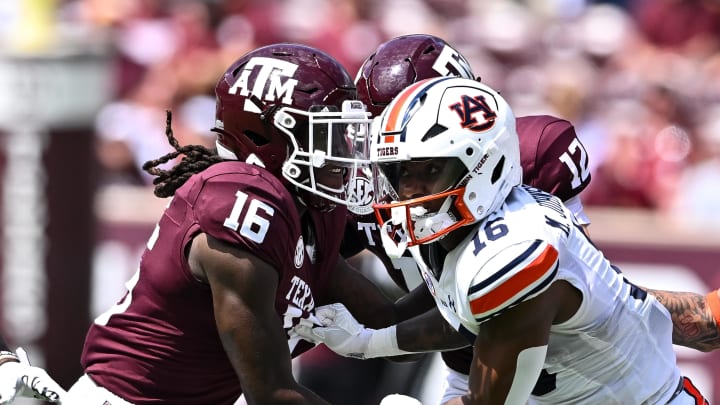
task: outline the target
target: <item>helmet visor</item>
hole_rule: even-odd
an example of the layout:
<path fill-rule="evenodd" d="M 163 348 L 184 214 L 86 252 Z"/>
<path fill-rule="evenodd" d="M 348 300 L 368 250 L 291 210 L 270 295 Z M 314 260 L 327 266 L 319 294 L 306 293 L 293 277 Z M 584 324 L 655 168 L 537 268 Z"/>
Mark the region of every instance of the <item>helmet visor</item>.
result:
<path fill-rule="evenodd" d="M 374 165 L 374 186 L 376 190 L 376 203 L 382 203 L 406 200 L 433 195 L 444 192 L 461 185 L 467 171 L 463 163 L 458 158 L 433 158 L 431 159 L 418 159 L 378 163 Z"/>

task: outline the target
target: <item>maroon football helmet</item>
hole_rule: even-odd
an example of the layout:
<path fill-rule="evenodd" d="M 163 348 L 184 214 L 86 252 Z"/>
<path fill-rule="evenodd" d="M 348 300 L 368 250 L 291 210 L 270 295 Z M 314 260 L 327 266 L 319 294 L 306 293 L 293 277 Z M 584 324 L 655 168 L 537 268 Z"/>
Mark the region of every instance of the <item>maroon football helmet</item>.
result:
<path fill-rule="evenodd" d="M 225 72 L 216 85 L 216 121 L 214 130 L 218 135 L 217 142 L 218 152 L 222 157 L 241 160 L 264 167 L 275 175 L 298 188 L 304 201 L 309 202 L 312 193 L 336 203 L 345 204 L 344 192 L 348 169 L 365 154 L 354 148 L 361 147 L 364 139 L 356 134 L 367 134 L 368 118 L 361 103 L 356 100 L 355 88 L 350 75 L 342 65 L 329 55 L 315 48 L 299 44 L 283 43 L 261 47 L 242 56 Z"/>
<path fill-rule="evenodd" d="M 423 34 L 414 34 L 396 37 L 380 45 L 374 54 L 367 58 L 358 72 L 356 79 L 358 97 L 367 107 L 373 117 L 379 116 L 382 111 L 399 92 L 411 84 L 424 79 L 442 76 L 457 76 L 469 79 L 475 79 L 468 62 L 460 53 L 443 40 L 435 36 Z"/>

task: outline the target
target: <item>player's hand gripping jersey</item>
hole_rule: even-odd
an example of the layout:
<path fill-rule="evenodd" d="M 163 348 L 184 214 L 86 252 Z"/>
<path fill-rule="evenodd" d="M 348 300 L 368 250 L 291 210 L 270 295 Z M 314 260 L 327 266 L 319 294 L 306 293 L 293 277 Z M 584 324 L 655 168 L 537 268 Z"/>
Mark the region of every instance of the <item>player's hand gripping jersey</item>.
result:
<path fill-rule="evenodd" d="M 516 186 L 500 209 L 483 221 L 455 248 L 443 260 L 433 257 L 433 251 L 417 246 L 410 249 L 421 264 L 421 272 L 444 317 L 473 343 L 482 323 L 522 302 L 530 299 L 545 291 L 554 281 L 565 280 L 582 294 L 582 303 L 578 311 L 568 321 L 551 326 L 548 347 L 540 379 L 533 390 L 533 399 L 542 404 L 581 403 L 624 404 L 662 404 L 668 401 L 676 389 L 680 376 L 671 342 L 672 325 L 668 312 L 655 299 L 626 280 L 603 256 L 581 230 L 570 211 L 555 197 L 536 189 L 525 186 Z M 435 263 L 431 269 L 425 263 Z"/>
<path fill-rule="evenodd" d="M 314 309 L 317 295 L 336 261 L 346 209 L 341 206 L 323 214 L 311 209 L 300 219 L 292 197 L 280 181 L 261 168 L 235 160 L 216 164 L 190 179 L 176 193 L 159 222 L 143 254 L 139 270 L 128 284 L 128 292 L 117 305 L 97 318 L 89 331 L 82 359 L 86 372 L 100 385 L 134 403 L 218 405 L 233 403 L 241 393 L 240 383 L 217 334 L 210 287 L 192 277 L 184 256 L 193 237 L 203 232 L 221 241 L 238 246 L 267 262 L 280 273 L 275 303 L 275 309 L 286 331 L 308 318 Z M 311 344 L 288 334 L 288 346 L 294 356 L 308 350 Z"/>

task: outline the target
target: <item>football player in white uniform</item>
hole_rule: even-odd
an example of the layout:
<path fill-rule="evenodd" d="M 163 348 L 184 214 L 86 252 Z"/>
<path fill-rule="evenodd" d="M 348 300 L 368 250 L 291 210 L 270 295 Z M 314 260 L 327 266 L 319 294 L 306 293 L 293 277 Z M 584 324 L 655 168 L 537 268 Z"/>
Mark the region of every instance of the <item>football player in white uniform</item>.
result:
<path fill-rule="evenodd" d="M 707 403 L 676 366 L 672 343 L 672 323 L 669 313 L 657 300 L 625 279 L 584 234 L 571 212 L 554 196 L 521 184 L 520 158 L 514 115 L 499 93 L 475 81 L 457 78 L 437 78 L 416 83 L 401 92 L 381 115 L 372 149 L 377 168 L 375 191 L 389 189 L 390 201 L 374 205 L 388 253 L 398 256 L 408 249 L 414 257 L 444 319 L 459 333 L 445 341 L 432 342 L 437 350 L 463 345 L 456 337 L 462 335 L 475 347 L 469 378 L 469 394 L 450 402 L 524 404 L 531 398 L 538 403 L 697 404 Z M 363 357 L 369 352 L 387 355 L 415 351 L 413 341 L 428 343 L 421 333 L 395 326 L 371 331 L 362 328 L 340 308 L 328 316 L 332 327 L 313 329 L 315 335 L 344 353 Z"/>
<path fill-rule="evenodd" d="M 396 37 L 380 45 L 359 70 L 356 79 L 359 99 L 364 102 L 373 116 L 379 116 L 384 109 L 401 90 L 420 80 L 443 76 L 457 76 L 471 79 L 475 77 L 466 59 L 456 49 L 440 38 L 426 34 L 413 34 Z M 587 156 L 571 124 L 565 120 L 549 116 L 516 116 L 516 127 L 520 142 L 520 152 L 524 183 L 556 195 L 573 213 L 580 224 L 587 228 L 589 220 L 583 211 L 579 193 L 591 181 L 587 169 Z M 720 303 L 716 289 L 706 296 L 696 293 L 663 291 L 644 288 L 669 310 L 674 324 L 673 343 L 708 352 L 720 346 L 720 335 L 715 318 L 720 317 Z M 409 291 L 422 282 L 417 266 L 408 251 L 402 258 L 389 258 L 382 247 L 372 208 L 368 206 L 368 210 L 357 212 L 348 223 L 343 243 L 343 253 L 349 257 L 365 248 L 377 256 L 386 268 L 388 274 L 404 291 Z M 446 366 L 446 378 L 443 403 L 466 392 L 469 367 L 472 360 L 472 347 L 442 352 L 442 359 Z M 418 309 L 435 307 L 426 288 L 420 287 L 429 298 L 411 304 Z M 436 308 L 434 321 L 445 324 Z M 368 191 L 372 188 L 364 186 L 355 189 Z M 427 339 L 432 339 L 425 326 Z M 413 294 L 403 297 L 406 302 Z M 372 353 L 364 354 L 374 358 Z"/>

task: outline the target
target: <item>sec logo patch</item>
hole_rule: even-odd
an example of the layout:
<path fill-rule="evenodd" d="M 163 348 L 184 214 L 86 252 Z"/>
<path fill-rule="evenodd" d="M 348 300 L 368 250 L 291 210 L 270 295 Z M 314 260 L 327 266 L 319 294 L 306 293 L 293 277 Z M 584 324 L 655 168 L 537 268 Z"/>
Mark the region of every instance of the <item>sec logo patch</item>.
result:
<path fill-rule="evenodd" d="M 373 204 L 373 188 L 368 178 L 362 175 L 358 175 L 350 180 L 346 187 L 346 191 L 347 201 L 349 202 L 348 209 L 351 212 L 356 215 L 367 215 L 373 213 L 372 202 Z"/>

